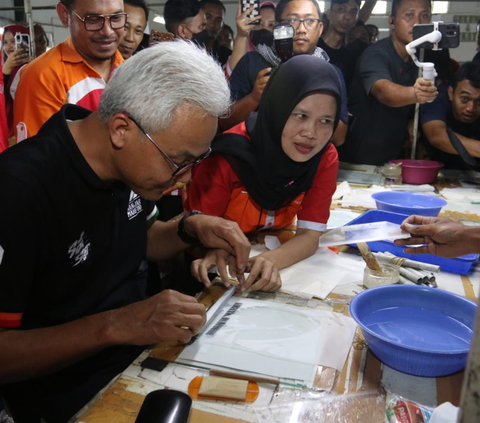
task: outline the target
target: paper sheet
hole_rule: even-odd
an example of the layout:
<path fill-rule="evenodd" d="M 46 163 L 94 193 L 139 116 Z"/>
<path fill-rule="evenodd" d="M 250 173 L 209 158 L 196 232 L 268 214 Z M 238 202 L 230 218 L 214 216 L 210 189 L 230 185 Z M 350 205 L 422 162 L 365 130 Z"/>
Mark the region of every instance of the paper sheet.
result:
<path fill-rule="evenodd" d="M 236 297 L 229 300 L 225 308 L 225 313 L 220 313 L 215 319 L 210 330 L 202 335 L 191 345 L 186 347 L 178 358 L 179 362 L 197 362 L 210 363 L 240 370 L 254 372 L 271 376 L 305 381 L 308 386 L 312 386 L 317 365 L 323 365 L 342 371 L 357 326 L 352 319 L 341 314 L 327 311 L 301 308 L 290 305 Z"/>
<path fill-rule="evenodd" d="M 443 197 L 447 200 L 447 205 L 443 207 L 442 212 L 449 211 L 463 213 L 470 213 L 480 215 L 480 204 L 472 204 L 472 202 L 480 202 L 480 193 L 477 188 L 444 188 L 441 192 Z"/>
<path fill-rule="evenodd" d="M 337 254 L 325 247 L 317 248 L 316 253 L 311 256 L 280 271 L 280 275 L 282 279 L 282 287 L 279 291 L 304 298 L 310 299 L 314 297 L 321 299 L 325 299 L 329 294 L 333 290 L 340 285 L 358 283 L 363 284 L 363 272 L 366 264 L 360 256 L 349 254 Z M 250 258 L 266 251 L 265 245 L 257 245 L 252 246 Z"/>
<path fill-rule="evenodd" d="M 279 272 L 282 278 L 282 287 L 280 291 L 306 298 L 310 298 L 314 297 L 322 299 L 326 298 L 330 292 L 340 285 L 362 282 L 365 263 L 361 257 L 348 254 L 336 254 L 327 248 L 323 247 L 318 249 L 315 254 Z"/>

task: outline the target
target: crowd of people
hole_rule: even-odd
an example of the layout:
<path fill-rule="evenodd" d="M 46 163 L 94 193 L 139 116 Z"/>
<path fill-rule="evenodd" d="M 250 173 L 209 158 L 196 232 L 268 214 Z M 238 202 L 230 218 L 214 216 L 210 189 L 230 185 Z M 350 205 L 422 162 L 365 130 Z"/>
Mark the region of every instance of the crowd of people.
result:
<path fill-rule="evenodd" d="M 167 0 L 164 8 L 165 28 L 160 41 L 146 34 L 150 11 L 144 0 L 61 0 L 55 8 L 62 24 L 69 29 L 69 37 L 46 51 L 49 41 L 41 25 L 35 25 L 35 59 L 26 49 L 16 48 L 15 35 L 30 33 L 27 27 L 15 23 L 4 28 L 0 80 L 0 192 L 10 203 L 0 211 L 0 392 L 16 422 L 66 422 L 148 345 L 164 341 L 188 342 L 205 324 L 205 309 L 187 291 L 163 289 L 157 263 L 173 260 L 183 253 L 201 287 L 211 285 L 209 272 L 214 266 L 227 286 L 232 276 L 238 278 L 241 289 L 276 291 L 282 286 L 279 271 L 313 254 L 325 229 L 340 161 L 377 165 L 406 156 L 414 104 L 420 103 L 421 141 L 426 154 L 453 167 L 471 166 L 479 156 L 480 64 L 474 60 L 460 66 L 446 54 L 432 56 L 442 77 L 436 82 L 422 78 L 404 47 L 412 41 L 412 25 L 431 22 L 430 0 L 393 0 L 389 21 L 390 35 L 380 40 L 378 28 L 367 23 L 376 1 L 332 0 L 324 14 L 315 0 L 266 1 L 260 4 L 260 16 L 249 17 L 254 7 L 243 10 L 239 1 L 235 32 L 224 24 L 226 9 L 220 0 Z M 449 221 L 412 217 L 403 224 L 415 243 L 427 245 L 408 252 L 450 255 L 475 250 L 460 239 L 476 240 L 477 234 Z M 296 234 L 279 248 L 249 259 L 250 243 L 261 231 L 286 228 L 298 217 Z M 279 22 L 293 27 L 292 57 L 286 61 L 277 51 L 273 30 Z"/>

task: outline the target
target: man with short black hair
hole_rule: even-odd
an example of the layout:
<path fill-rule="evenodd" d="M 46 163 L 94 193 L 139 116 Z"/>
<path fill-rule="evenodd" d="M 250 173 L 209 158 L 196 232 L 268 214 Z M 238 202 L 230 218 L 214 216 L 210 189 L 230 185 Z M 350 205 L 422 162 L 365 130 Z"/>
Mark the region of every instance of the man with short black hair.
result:
<path fill-rule="evenodd" d="M 360 59 L 358 69 L 353 78 L 349 93 L 349 111 L 353 117 L 345 143 L 339 148 L 339 156 L 341 161 L 356 163 L 379 165 L 394 159 L 402 158 L 403 149 L 408 136 L 408 123 L 412 110 L 412 105 L 416 103 L 422 104 L 435 99 L 437 95 L 437 90 L 433 82 L 422 78 L 417 78 L 418 70 L 404 47 L 414 39 L 412 33 L 414 24 L 426 23 L 430 22 L 431 12 L 431 0 L 394 0 L 392 4 L 392 12 L 389 20 L 391 31 L 390 37 L 383 39 L 367 48 Z"/>
<path fill-rule="evenodd" d="M 208 51 L 212 53 L 213 55 L 222 66 L 226 64 L 230 55 L 232 54 L 232 50 L 226 47 L 221 45 L 217 39 L 217 37 L 224 24 L 224 20 L 226 11 L 224 4 L 219 0 L 200 0 L 200 8 L 204 11 L 206 19 L 206 28 L 209 38 L 208 42 L 205 44 Z"/>
<path fill-rule="evenodd" d="M 255 51 L 250 52 L 243 56 L 236 66 L 232 73 L 230 81 L 231 97 L 235 103 L 231 108 L 232 113 L 228 118 L 219 120 L 220 127 L 225 130 L 245 120 L 257 108 L 265 86 L 274 67 L 282 62 L 272 47 L 260 44 Z M 276 22 L 290 23 L 295 30 L 293 41 L 293 51 L 294 55 L 309 54 L 321 57 L 328 61 L 328 56 L 321 48 L 317 47 L 317 43 L 322 33 L 323 25 L 320 19 L 320 10 L 316 0 L 282 0 L 278 3 L 275 13 Z M 345 83 L 340 70 L 336 68 L 342 84 L 342 105 L 340 121 L 332 140 L 337 145 L 343 143 L 347 127 L 348 120 L 347 101 Z"/>
<path fill-rule="evenodd" d="M 420 109 L 420 119 L 423 133 L 426 139 L 426 147 L 430 158 L 444 163 L 445 167 L 458 169 L 466 167 L 457 150 L 450 141 L 447 129 L 451 129 L 471 157 L 480 158 L 480 63 L 466 62 L 457 72 L 451 85 L 440 87 L 438 96 L 434 102 L 423 104 Z"/>
<path fill-rule="evenodd" d="M 323 33 L 317 44 L 320 47 L 328 54 L 331 63 L 339 67 L 343 74 L 348 89 L 353 75 L 353 74 L 358 55 L 348 50 L 345 44 L 346 35 L 355 25 L 357 21 L 360 8 L 360 0 L 332 0 L 330 8 L 326 11 L 326 15 L 329 22 L 328 28 Z"/>
<path fill-rule="evenodd" d="M 149 13 L 148 8 L 144 0 L 124 0 L 124 7 L 125 11 L 128 15 L 127 21 L 123 38 L 118 48 L 125 60 L 132 56 L 136 51 L 143 39 L 144 33 L 147 26 Z"/>
<path fill-rule="evenodd" d="M 200 2 L 197 0 L 168 0 L 165 5 L 164 10 L 165 28 L 177 37 L 186 40 L 194 38 L 201 43 L 208 42 L 208 37 L 205 28 L 207 23 L 204 12 L 200 7 Z M 204 35 L 204 38 L 198 38 L 199 35 Z"/>
<path fill-rule="evenodd" d="M 100 95 L 115 69 L 123 62 L 123 58 L 117 49 L 123 36 L 127 19 L 122 0 L 106 0 L 101 2 L 93 0 L 61 0 L 56 6 L 58 16 L 62 24 L 69 28 L 70 37 L 21 69 L 14 104 L 14 129 L 17 143 L 28 137 L 35 135 L 43 124 L 66 103 L 78 104 L 93 111 L 97 109 Z"/>

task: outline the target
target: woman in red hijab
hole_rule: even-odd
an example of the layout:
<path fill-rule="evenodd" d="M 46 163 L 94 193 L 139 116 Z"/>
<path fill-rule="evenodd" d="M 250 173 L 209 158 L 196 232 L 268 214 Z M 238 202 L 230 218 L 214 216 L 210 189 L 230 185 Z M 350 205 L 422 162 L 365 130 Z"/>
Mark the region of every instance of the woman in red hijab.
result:
<path fill-rule="evenodd" d="M 29 53 L 21 49 L 15 51 L 15 35 L 18 33 L 30 35 L 28 28 L 22 25 L 17 25 L 15 24 L 4 27 L 4 31 L 2 39 L 2 53 L 1 70 L 3 75 L 5 102 L 8 130 L 8 137 L 13 136 L 13 99 L 10 93 L 10 87 L 18 70 L 26 63 L 29 61 Z"/>

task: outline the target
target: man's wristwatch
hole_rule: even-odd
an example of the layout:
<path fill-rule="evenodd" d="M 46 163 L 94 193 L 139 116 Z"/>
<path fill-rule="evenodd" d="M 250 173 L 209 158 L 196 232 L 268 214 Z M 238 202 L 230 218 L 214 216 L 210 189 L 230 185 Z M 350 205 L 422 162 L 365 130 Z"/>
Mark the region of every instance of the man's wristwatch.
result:
<path fill-rule="evenodd" d="M 199 211 L 193 210 L 182 217 L 180 221 L 179 221 L 177 233 L 178 237 L 185 243 L 189 244 L 193 244 L 199 242 L 199 239 L 190 235 L 185 229 L 185 220 L 189 217 L 193 215 L 201 214 L 205 214 L 203 212 Z"/>

